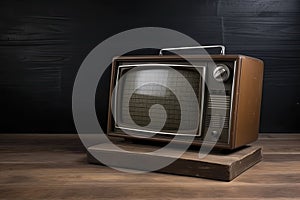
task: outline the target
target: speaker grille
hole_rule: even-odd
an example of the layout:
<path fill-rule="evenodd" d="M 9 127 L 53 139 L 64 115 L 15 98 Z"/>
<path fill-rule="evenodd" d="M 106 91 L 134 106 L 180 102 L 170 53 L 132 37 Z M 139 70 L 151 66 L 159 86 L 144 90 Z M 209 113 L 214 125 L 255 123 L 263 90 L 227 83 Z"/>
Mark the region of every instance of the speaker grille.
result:
<path fill-rule="evenodd" d="M 206 127 L 209 127 L 209 125 L 214 128 L 221 128 L 223 125 L 223 128 L 228 129 L 229 127 L 229 114 L 231 97 L 228 95 L 216 94 L 212 94 L 214 95 L 210 95 L 208 101 L 208 109 L 211 110 L 215 110 L 215 111 L 220 114 L 212 114 L 214 115 L 209 114 L 206 116 L 205 123 Z M 225 114 L 226 116 L 223 115 Z"/>
<path fill-rule="evenodd" d="M 208 108 L 211 109 L 224 109 L 229 110 L 230 108 L 230 96 L 218 95 L 210 95 L 210 97 L 208 101 Z"/>
<path fill-rule="evenodd" d="M 215 128 L 221 128 L 223 124 L 223 128 L 228 129 L 229 127 L 229 118 L 228 116 L 214 115 L 208 115 L 205 121 L 206 128 L 207 126 L 208 128 L 210 124 L 210 127 Z"/>

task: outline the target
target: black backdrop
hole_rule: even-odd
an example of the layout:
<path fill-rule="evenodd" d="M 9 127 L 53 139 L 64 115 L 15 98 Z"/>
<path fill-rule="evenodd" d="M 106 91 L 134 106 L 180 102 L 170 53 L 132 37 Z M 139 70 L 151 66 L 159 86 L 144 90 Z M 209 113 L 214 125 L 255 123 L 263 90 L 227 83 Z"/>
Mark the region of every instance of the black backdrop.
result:
<path fill-rule="evenodd" d="M 169 28 L 182 32 L 194 38 L 201 44 L 224 44 L 227 48 L 227 54 L 245 54 L 263 59 L 265 63 L 264 88 L 260 132 L 300 132 L 300 4 L 300 0 L 203 0 L 176 1 L 172 0 L 159 0 L 143 1 L 139 0 L 117 1 L 104 0 L 100 1 L 26 0 L 28 1 L 4 0 L 0 2 L 0 97 L 1 113 L 0 132 L 40 132 L 72 133 L 76 131 L 72 120 L 71 99 L 73 83 L 78 69 L 82 61 L 92 48 L 105 39 L 121 31 L 133 28 L 148 26 L 155 26 Z M 103 76 L 99 87 L 100 95 L 97 106 L 100 113 L 106 113 L 109 71 Z M 105 115 L 100 116 L 101 122 L 105 124 Z"/>

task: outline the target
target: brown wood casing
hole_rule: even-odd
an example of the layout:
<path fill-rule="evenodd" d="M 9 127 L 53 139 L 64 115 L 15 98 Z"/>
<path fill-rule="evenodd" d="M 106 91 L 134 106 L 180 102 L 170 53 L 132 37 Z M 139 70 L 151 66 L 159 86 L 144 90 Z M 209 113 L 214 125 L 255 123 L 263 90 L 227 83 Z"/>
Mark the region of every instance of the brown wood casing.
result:
<path fill-rule="evenodd" d="M 216 143 L 215 148 L 234 149 L 257 140 L 259 130 L 260 112 L 260 107 L 262 94 L 263 68 L 263 62 L 258 59 L 241 55 L 213 55 L 211 56 L 186 56 L 189 60 L 198 61 L 209 61 L 213 60 L 215 62 L 230 62 L 234 63 L 234 73 L 232 83 L 232 91 L 229 127 L 228 137 L 229 139 L 227 143 L 221 142 Z M 112 65 L 111 77 L 109 106 L 107 131 L 108 135 L 129 138 L 134 138 L 126 134 L 121 134 L 114 131 L 114 122 L 111 111 L 111 98 L 116 80 L 116 70 L 119 64 L 126 63 L 141 63 L 143 62 L 148 63 L 171 62 L 188 63 L 183 58 L 175 55 L 170 55 L 166 56 L 123 56 L 114 58 Z M 170 139 L 163 137 L 152 137 L 154 138 L 140 139 L 143 140 L 165 142 L 169 142 Z M 196 137 L 192 144 L 198 146 L 202 145 L 204 139 Z"/>
<path fill-rule="evenodd" d="M 239 63 L 239 68 L 238 68 L 235 81 L 236 85 L 234 93 L 233 105 L 234 105 L 233 115 L 231 123 L 232 123 L 231 127 L 232 135 L 234 135 L 232 147 L 236 148 L 255 141 L 258 137 L 260 117 L 260 111 L 262 94 L 263 78 L 263 62 L 259 60 L 244 56 L 240 56 Z"/>

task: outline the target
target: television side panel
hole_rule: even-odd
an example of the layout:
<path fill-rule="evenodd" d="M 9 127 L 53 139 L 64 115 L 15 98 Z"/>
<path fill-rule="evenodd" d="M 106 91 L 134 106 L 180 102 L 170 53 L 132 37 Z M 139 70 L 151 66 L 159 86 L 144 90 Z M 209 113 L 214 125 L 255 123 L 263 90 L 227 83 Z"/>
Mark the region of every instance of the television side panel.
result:
<path fill-rule="evenodd" d="M 112 107 L 112 94 L 115 86 L 116 78 L 117 65 L 117 61 L 116 58 L 114 58 L 112 63 L 111 76 L 110 82 L 109 99 L 108 115 L 107 122 L 107 130 L 106 134 L 108 134 L 112 132 L 113 130 L 113 119 L 111 105 Z"/>
<path fill-rule="evenodd" d="M 252 142 L 257 139 L 259 130 L 260 112 L 262 94 L 263 76 L 263 62 L 260 60 L 244 56 L 242 56 L 241 59 L 240 79 L 239 81 L 237 106 L 235 127 L 236 135 L 234 144 L 235 148 Z"/>

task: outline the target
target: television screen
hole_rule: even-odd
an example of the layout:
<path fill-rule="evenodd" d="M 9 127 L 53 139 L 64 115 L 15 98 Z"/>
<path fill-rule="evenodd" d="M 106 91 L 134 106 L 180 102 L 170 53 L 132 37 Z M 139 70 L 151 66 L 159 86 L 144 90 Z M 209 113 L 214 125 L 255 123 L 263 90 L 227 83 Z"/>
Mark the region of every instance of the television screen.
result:
<path fill-rule="evenodd" d="M 200 106 L 202 94 L 202 78 L 199 70 L 192 67 L 184 67 L 172 66 L 171 69 L 165 68 L 160 69 L 154 66 L 152 67 L 148 65 L 147 67 L 143 67 L 136 70 L 129 70 L 134 67 L 119 66 L 117 78 L 119 80 L 115 104 L 115 120 L 116 122 L 115 127 L 123 129 L 131 129 L 134 127 L 139 127 L 138 129 L 142 131 L 153 131 L 159 129 L 159 133 L 168 134 L 200 135 L 199 127 L 200 127 Z M 189 106 L 181 109 L 179 101 L 175 94 L 172 90 L 188 97 L 192 96 L 190 91 L 186 89 L 187 80 L 197 97 L 197 99 L 187 98 L 187 101 L 197 101 L 198 109 L 195 108 L 192 103 L 187 102 Z M 189 113 L 189 114 L 186 120 L 180 128 L 180 132 L 178 131 L 181 120 L 181 115 L 182 109 Z M 152 120 L 157 122 L 161 121 L 165 122 L 162 129 L 154 126 L 148 127 L 147 126 Z M 163 109 L 166 114 L 165 116 L 161 114 Z M 150 108 L 152 109 L 150 115 L 149 112 Z M 152 106 L 157 104 L 162 106 Z M 157 125 L 161 123 L 153 123 Z M 126 115 L 128 112 L 130 116 Z"/>

